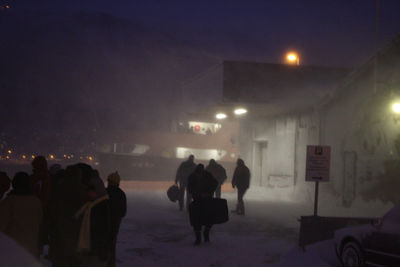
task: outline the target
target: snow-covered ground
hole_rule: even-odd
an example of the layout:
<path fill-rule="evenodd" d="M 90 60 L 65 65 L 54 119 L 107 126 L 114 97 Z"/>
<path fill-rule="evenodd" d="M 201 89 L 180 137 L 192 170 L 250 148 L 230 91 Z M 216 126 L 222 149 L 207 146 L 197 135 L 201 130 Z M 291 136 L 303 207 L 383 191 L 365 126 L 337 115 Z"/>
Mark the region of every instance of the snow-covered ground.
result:
<path fill-rule="evenodd" d="M 128 200 L 128 213 L 121 226 L 117 247 L 117 266 L 247 266 L 340 266 L 336 258 L 333 246 L 333 241 L 328 240 L 308 246 L 305 252 L 298 248 L 299 216 L 312 214 L 312 203 L 302 203 L 282 196 L 273 191 L 262 188 L 251 188 L 245 196 L 246 210 L 246 217 L 231 214 L 230 221 L 225 224 L 213 226 L 210 244 L 203 244 L 198 247 L 193 246 L 194 236 L 189 222 L 188 213 L 178 211 L 177 203 L 173 203 L 168 200 L 165 192 L 170 183 L 163 183 L 122 183 L 122 187 L 127 194 Z M 357 208 L 351 209 L 335 208 L 335 200 L 322 197 L 321 206 L 321 214 L 326 215 L 334 215 L 338 216 L 350 214 L 357 216 L 380 216 L 379 212 L 384 213 L 392 206 L 379 203 L 354 203 Z M 236 194 L 228 185 L 224 190 L 223 195 L 228 201 L 229 208 L 233 209 L 236 204 Z M 6 255 L 0 251 L 0 264 Z M 44 265 L 49 266 L 48 262 L 42 261 Z"/>
<path fill-rule="evenodd" d="M 8 237 L 4 233 L 0 232 L 0 267 L 18 267 L 22 266 L 33 267 L 40 267 L 40 263 L 28 252 L 13 240 Z"/>
<path fill-rule="evenodd" d="M 194 236 L 189 221 L 187 212 L 179 212 L 177 204 L 169 201 L 164 192 L 156 192 L 129 192 L 129 213 L 122 224 L 118 242 L 118 266 L 260 266 L 279 262 L 282 255 L 293 249 L 296 245 L 298 232 L 296 219 L 297 215 L 288 211 L 293 209 L 286 203 L 282 203 L 278 213 L 275 207 L 276 203 L 266 203 L 262 201 L 248 200 L 247 204 L 246 217 L 231 216 L 230 221 L 226 224 L 213 226 L 210 244 L 203 244 L 199 247 L 193 247 Z M 235 206 L 234 193 L 225 193 L 224 197 L 228 198 L 230 209 Z M 279 222 L 285 221 L 290 223 L 284 224 Z"/>
<path fill-rule="evenodd" d="M 232 214 L 229 223 L 213 226 L 210 244 L 203 244 L 199 247 L 193 246 L 194 236 L 190 226 L 187 212 L 179 212 L 177 204 L 169 201 L 166 196 L 164 187 L 158 188 L 153 185 L 150 190 L 146 190 L 146 186 L 138 187 L 135 191 L 136 186 L 130 187 L 125 184 L 121 186 L 127 192 L 129 204 L 129 213 L 122 223 L 118 243 L 118 266 L 263 266 L 267 265 L 280 266 L 340 266 L 334 251 L 333 242 L 329 240 L 308 246 L 305 252 L 298 247 L 299 219 L 301 215 L 308 215 L 312 214 L 313 203 L 300 203 L 294 199 L 289 199 L 264 188 L 251 188 L 245 196 L 246 210 L 246 216 L 242 217 Z M 337 207 L 333 199 L 322 199 L 326 205 L 321 205 L 321 210 L 324 215 L 331 215 L 342 216 L 350 214 L 354 216 L 380 216 L 379 212 L 384 212 L 392 206 L 379 203 L 355 203 L 356 211 Z M 228 200 L 229 209 L 233 209 L 236 204 L 236 193 L 226 185 L 222 196 Z"/>

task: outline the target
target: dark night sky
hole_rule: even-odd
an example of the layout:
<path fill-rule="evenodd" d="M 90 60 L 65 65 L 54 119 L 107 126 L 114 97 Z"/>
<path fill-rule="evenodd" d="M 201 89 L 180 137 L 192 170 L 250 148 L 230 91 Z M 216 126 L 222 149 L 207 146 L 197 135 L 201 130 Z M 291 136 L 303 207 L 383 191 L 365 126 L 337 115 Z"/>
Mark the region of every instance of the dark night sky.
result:
<path fill-rule="evenodd" d="M 94 129 L 155 129 L 169 127 L 169 121 L 190 104 L 182 100 L 182 84 L 208 70 L 223 60 L 241 60 L 265 62 L 282 62 L 285 52 L 292 50 L 299 52 L 302 64 L 347 67 L 358 67 L 374 54 L 375 42 L 375 0 L 334 0 L 302 1 L 298 0 L 250 1 L 204 1 L 150 0 L 143 1 L 123 0 L 0 0 L 10 2 L 11 10 L 0 14 L 0 49 L 8 52 L 1 55 L 0 70 L 3 75 L 1 80 L 0 119 L 11 136 L 19 135 L 25 141 L 27 132 L 55 136 L 54 132 L 80 131 L 86 133 Z M 381 0 L 380 47 L 400 32 L 400 0 Z M 185 95 L 197 99 L 190 90 L 185 90 Z M 202 92 L 204 96 L 213 99 L 214 95 Z M 9 110 L 14 110 L 13 116 L 7 116 Z"/>
<path fill-rule="evenodd" d="M 141 22 L 169 33 L 196 40 L 200 45 L 219 47 L 234 46 L 241 48 L 237 50 L 238 57 L 246 57 L 253 60 L 279 62 L 283 53 L 289 49 L 295 49 L 301 53 L 303 63 L 318 65 L 357 66 L 371 56 L 374 50 L 375 26 L 375 0 L 328 0 L 324 1 L 312 0 L 301 1 L 297 0 L 273 1 L 182 1 L 172 0 L 166 1 L 152 0 L 142 1 L 112 0 L 64 1 L 20 0 L 15 2 L 16 8 L 27 8 L 47 10 L 61 10 L 99 12 L 104 12 Z M 381 0 L 380 45 L 390 40 L 396 33 L 400 32 L 400 0 Z"/>

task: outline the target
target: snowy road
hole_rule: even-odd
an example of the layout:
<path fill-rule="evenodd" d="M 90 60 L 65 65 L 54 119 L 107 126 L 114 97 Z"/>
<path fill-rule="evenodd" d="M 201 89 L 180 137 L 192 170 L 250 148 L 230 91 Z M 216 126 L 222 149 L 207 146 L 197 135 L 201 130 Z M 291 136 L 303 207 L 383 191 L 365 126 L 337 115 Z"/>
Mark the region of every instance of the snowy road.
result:
<path fill-rule="evenodd" d="M 132 190 L 127 190 L 129 211 L 121 226 L 118 244 L 118 266 L 261 266 L 273 264 L 291 266 L 291 260 L 283 258 L 283 255 L 288 255 L 292 258 L 299 258 L 303 257 L 306 263 L 308 253 L 297 252 L 298 228 L 297 218 L 304 212 L 304 207 L 288 202 L 274 202 L 259 198 L 259 192 L 250 191 L 247 197 L 247 217 L 240 217 L 232 215 L 228 223 L 215 226 L 212 231 L 210 244 L 203 244 L 199 247 L 193 247 L 194 236 L 189 223 L 187 212 L 178 212 L 177 204 L 170 202 L 166 197 L 165 192 L 152 190 L 147 192 Z M 235 204 L 235 194 L 231 192 L 224 192 L 223 197 L 228 199 L 229 207 L 233 208 Z"/>
<path fill-rule="evenodd" d="M 230 221 L 226 224 L 214 226 L 212 230 L 210 244 L 203 244 L 197 248 L 193 246 L 194 237 L 187 213 L 178 211 L 177 203 L 170 202 L 166 196 L 166 190 L 171 182 L 136 182 L 121 182 L 122 189 L 127 193 L 128 201 L 128 214 L 122 223 L 118 239 L 117 250 L 117 266 L 121 267 L 130 266 L 203 266 L 220 267 L 227 266 L 231 267 L 240 266 L 309 267 L 340 266 L 335 254 L 332 239 L 307 246 L 306 251 L 302 251 L 297 245 L 298 241 L 299 223 L 297 219 L 302 215 L 306 215 L 312 212 L 312 203 L 304 204 L 281 197 L 273 191 L 262 188 L 252 187 L 245 196 L 246 210 L 246 217 L 231 215 Z M 321 205 L 322 215 L 335 214 L 339 216 L 358 216 L 375 217 L 380 216 L 390 209 L 390 204 L 356 202 L 354 208 L 350 209 L 337 207 L 333 210 L 329 208 L 336 205 L 333 199 L 321 197 L 327 205 Z M 236 205 L 236 193 L 228 186 L 224 186 L 222 197 L 227 199 L 230 210 Z M 50 266 L 50 263 L 42 259 L 43 266 Z M 7 256 L 0 253 L 0 259 Z"/>

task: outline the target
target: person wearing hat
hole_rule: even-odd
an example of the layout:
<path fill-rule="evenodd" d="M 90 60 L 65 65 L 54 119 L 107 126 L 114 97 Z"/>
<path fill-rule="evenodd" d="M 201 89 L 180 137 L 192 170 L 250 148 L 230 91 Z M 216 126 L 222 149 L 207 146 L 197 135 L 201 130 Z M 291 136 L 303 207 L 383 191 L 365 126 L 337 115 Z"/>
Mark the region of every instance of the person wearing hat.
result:
<path fill-rule="evenodd" d="M 122 219 L 126 215 L 127 205 L 126 197 L 125 193 L 121 190 L 119 186 L 120 182 L 120 176 L 117 171 L 109 175 L 107 180 L 108 184 L 107 191 L 109 196 L 111 212 L 111 237 L 112 243 L 108 261 L 106 266 L 115 266 L 116 258 L 116 248 L 117 238 L 120 226 Z"/>

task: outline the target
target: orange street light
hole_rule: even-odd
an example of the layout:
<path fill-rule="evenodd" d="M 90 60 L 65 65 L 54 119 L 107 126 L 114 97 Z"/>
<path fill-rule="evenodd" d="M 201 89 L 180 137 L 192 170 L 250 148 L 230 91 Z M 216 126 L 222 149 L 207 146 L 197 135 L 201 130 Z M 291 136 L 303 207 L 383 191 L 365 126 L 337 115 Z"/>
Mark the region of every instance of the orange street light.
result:
<path fill-rule="evenodd" d="M 286 60 L 288 64 L 294 64 L 299 65 L 299 57 L 297 53 L 293 52 L 288 52 L 286 56 Z"/>

